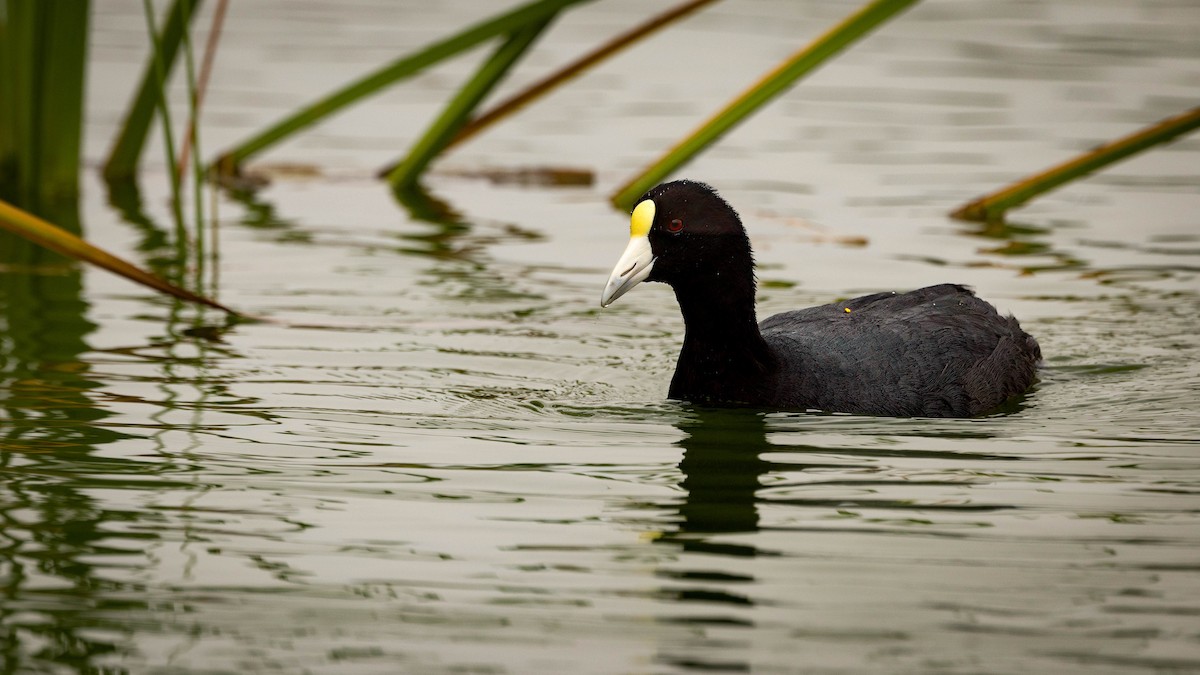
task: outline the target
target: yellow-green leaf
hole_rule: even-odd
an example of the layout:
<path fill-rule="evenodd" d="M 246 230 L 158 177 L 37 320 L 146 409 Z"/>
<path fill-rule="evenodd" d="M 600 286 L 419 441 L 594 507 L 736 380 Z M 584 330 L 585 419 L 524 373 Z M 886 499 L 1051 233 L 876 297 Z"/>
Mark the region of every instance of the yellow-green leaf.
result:
<path fill-rule="evenodd" d="M 1166 142 L 1200 127 L 1200 108 L 1195 108 L 1185 113 L 1166 119 L 1132 134 L 1105 144 L 1056 166 L 1012 184 L 996 192 L 974 200 L 954 211 L 951 216 L 962 220 L 997 222 L 1003 218 L 1006 211 L 1058 186 L 1083 177 L 1112 163 L 1140 152 L 1154 145 Z"/>
<path fill-rule="evenodd" d="M 77 236 L 55 225 L 0 199 L 0 227 L 48 249 L 73 259 L 88 262 L 160 292 L 188 301 L 205 305 L 240 317 L 239 313 L 215 301 L 174 285 L 140 268 L 89 243 Z"/>

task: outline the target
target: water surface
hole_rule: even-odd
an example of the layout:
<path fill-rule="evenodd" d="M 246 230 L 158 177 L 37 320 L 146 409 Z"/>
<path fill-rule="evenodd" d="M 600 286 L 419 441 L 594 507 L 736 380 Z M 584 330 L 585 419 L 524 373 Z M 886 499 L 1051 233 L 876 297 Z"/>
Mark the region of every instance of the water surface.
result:
<path fill-rule="evenodd" d="M 856 294 L 949 281 L 969 284 L 1038 337 L 1048 360 L 1037 388 L 1019 404 L 979 420 L 914 420 L 700 409 L 664 399 L 683 328 L 669 290 L 647 284 L 602 312 L 598 296 L 627 235 L 627 218 L 605 204 L 611 190 L 746 84 L 846 12 L 846 3 L 729 0 L 630 51 L 442 160 L 425 186 L 449 211 L 407 211 L 371 175 L 402 152 L 476 63 L 478 53 L 427 73 L 265 154 L 259 165 L 299 164 L 257 194 L 221 196 L 217 291 L 224 302 L 274 321 L 227 327 L 220 316 L 176 305 L 103 273 L 54 264 L 0 269 L 0 473 L 0 637 L 8 672 L 514 672 L 1115 673 L 1200 671 L 1200 415 L 1196 336 L 1200 329 L 1200 141 L 1189 137 L 1034 202 L 1003 229 L 956 223 L 944 215 L 967 199 L 1194 104 L 1200 78 L 1199 11 L 1192 1 L 923 3 L 812 76 L 679 174 L 712 182 L 743 212 L 758 256 L 761 315 Z M 475 3 L 363 3 L 234 3 L 215 72 L 203 145 L 226 147 L 309 99 L 478 15 Z M 102 160 L 144 56 L 140 2 L 97 3 L 86 145 L 92 165 Z M 159 149 L 151 148 L 138 205 L 116 198 L 89 172 L 81 218 L 86 236 L 147 265 L 174 256 Z M 562 18 L 504 88 L 507 92 L 653 11 L 639 2 L 604 0 Z M 484 168 L 589 168 L 592 187 L 506 185 L 471 176 Z"/>

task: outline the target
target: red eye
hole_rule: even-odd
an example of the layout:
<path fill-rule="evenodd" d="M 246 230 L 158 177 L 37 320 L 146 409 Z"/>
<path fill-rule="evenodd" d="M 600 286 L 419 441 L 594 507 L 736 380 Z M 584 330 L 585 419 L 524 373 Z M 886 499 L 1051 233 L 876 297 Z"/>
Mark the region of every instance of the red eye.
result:
<path fill-rule="evenodd" d="M 683 230 L 684 226 L 682 220 L 678 219 L 674 219 L 669 222 L 666 226 L 667 231 L 671 233 L 678 233 Z"/>

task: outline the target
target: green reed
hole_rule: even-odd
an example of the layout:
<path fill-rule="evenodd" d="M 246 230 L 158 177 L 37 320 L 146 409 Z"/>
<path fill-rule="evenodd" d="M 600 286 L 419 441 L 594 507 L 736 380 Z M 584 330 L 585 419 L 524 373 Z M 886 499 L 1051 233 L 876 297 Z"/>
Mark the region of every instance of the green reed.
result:
<path fill-rule="evenodd" d="M 340 110 L 364 99 L 395 83 L 413 76 L 438 63 L 494 38 L 513 34 L 527 26 L 547 20 L 566 7 L 589 0 L 537 0 L 467 28 L 400 59 L 333 92 L 296 112 L 220 156 L 215 165 L 221 174 L 235 174 L 245 160 L 282 140 Z"/>
<path fill-rule="evenodd" d="M 104 177 L 109 180 L 132 180 L 136 175 L 142 152 L 162 94 L 161 85 L 169 76 L 181 46 L 188 21 L 197 14 L 201 0 L 175 0 L 166 13 L 163 27 L 156 35 L 156 47 L 149 56 L 137 91 L 133 98 L 103 169 Z"/>
<path fill-rule="evenodd" d="M 955 210 L 950 216 L 964 220 L 994 222 L 1002 221 L 1007 211 L 1059 186 L 1078 180 L 1108 165 L 1141 152 L 1155 145 L 1167 142 L 1200 127 L 1200 107 L 1161 121 L 1122 138 L 1104 144 L 1063 163 L 1019 181 L 993 193 L 970 202 Z"/>
<path fill-rule="evenodd" d="M 39 211 L 50 202 L 72 202 L 77 199 L 88 35 L 89 0 L 4 0 L 0 7 L 0 119 L 0 195 Z"/>
<path fill-rule="evenodd" d="M 881 24 L 917 2 L 917 0 L 875 0 L 850 16 L 786 60 L 734 99 L 723 109 L 617 190 L 611 198 L 613 203 L 621 209 L 630 209 L 637 198 L 666 177 L 677 168 L 714 143 L 733 128 L 791 86 L 800 78 L 822 65 L 834 56 Z"/>

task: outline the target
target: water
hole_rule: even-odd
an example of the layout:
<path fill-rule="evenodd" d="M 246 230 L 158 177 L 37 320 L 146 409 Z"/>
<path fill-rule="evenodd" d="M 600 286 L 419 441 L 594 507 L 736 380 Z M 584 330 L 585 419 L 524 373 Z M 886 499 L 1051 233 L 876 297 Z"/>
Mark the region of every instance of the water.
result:
<path fill-rule="evenodd" d="M 441 161 L 427 186 L 454 214 L 420 219 L 397 205 L 370 173 L 400 153 L 473 66 L 474 55 L 412 80 L 268 153 L 259 164 L 301 164 L 254 197 L 220 199 L 220 299 L 273 322 L 224 326 L 220 316 L 177 306 L 105 273 L 62 266 L 9 266 L 2 273 L 1 648 L 7 672 L 648 672 L 735 671 L 841 673 L 1186 672 L 1200 670 L 1200 447 L 1197 348 L 1200 253 L 1200 138 L 1186 138 L 1034 202 L 1000 232 L 945 218 L 961 202 L 1099 142 L 1192 107 L 1200 79 L 1199 12 L 1193 1 L 925 3 L 874 35 L 744 125 L 680 174 L 716 183 L 747 219 L 759 262 L 761 315 L 859 293 L 952 281 L 970 284 L 1038 337 L 1048 360 L 1037 388 L 1012 410 L 977 420 L 915 420 L 703 410 L 664 400 L 682 328 L 670 291 L 646 284 L 602 312 L 598 296 L 626 237 L 626 218 L 605 205 L 608 192 L 748 82 L 847 11 L 846 3 L 739 0 L 720 4 L 604 66 Z M 204 147 L 224 148 L 317 94 L 476 16 L 474 3 L 404 3 L 234 4 L 214 77 Z M 92 164 L 104 157 L 145 47 L 140 2 L 96 5 L 87 146 Z M 131 223 L 90 172 L 82 211 L 86 235 L 135 260 L 171 257 L 161 165 L 153 148 L 142 184 L 143 223 Z M 605 0 L 560 20 L 506 87 L 508 91 L 650 12 L 635 1 Z M 531 165 L 594 169 L 595 186 L 559 188 L 493 183 L 466 173 Z"/>

